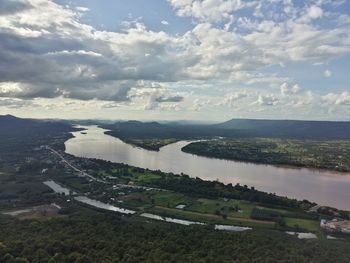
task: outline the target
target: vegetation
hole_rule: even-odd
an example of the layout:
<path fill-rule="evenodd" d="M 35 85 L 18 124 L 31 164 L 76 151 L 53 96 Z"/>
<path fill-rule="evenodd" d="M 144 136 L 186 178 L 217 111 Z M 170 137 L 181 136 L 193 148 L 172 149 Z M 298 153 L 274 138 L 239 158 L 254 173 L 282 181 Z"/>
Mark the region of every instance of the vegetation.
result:
<path fill-rule="evenodd" d="M 307 229 L 311 231 L 318 231 L 319 229 L 319 224 L 317 221 L 313 220 L 296 218 L 286 218 L 286 226 L 287 226 L 299 229 Z"/>
<path fill-rule="evenodd" d="M 159 171 L 157 172 L 161 177 L 157 179 L 144 181 L 143 185 L 165 189 L 174 191 L 175 192 L 187 194 L 191 196 L 203 198 L 227 198 L 241 200 L 247 200 L 247 201 L 260 203 L 278 207 L 278 206 L 294 208 L 309 208 L 316 204 L 306 201 L 308 200 L 299 201 L 294 199 L 290 199 L 286 197 L 281 197 L 274 194 L 262 192 L 257 190 L 253 187 L 249 189 L 246 185 L 242 186 L 238 184 L 234 185 L 230 184 L 226 185 L 220 182 L 214 181 L 206 181 L 199 178 L 192 178 L 186 175 L 175 175 L 171 173 L 163 173 Z M 138 172 L 146 170 L 144 169 L 136 168 Z M 138 177 L 131 174 L 133 179 Z"/>
<path fill-rule="evenodd" d="M 36 147 L 49 144 L 63 150 L 62 137 L 67 139 L 72 136 L 69 132 L 76 130 L 66 123 L 60 122 L 51 122 L 17 118 L 10 115 L 5 116 L 0 116 L 0 138 L 1 152 L 12 155 L 10 156 L 1 155 L 1 158 L 9 157 L 9 159 L 14 156 L 19 157 L 16 155 L 23 153 L 18 149 L 25 150 L 29 150 L 33 151 Z"/>
<path fill-rule="evenodd" d="M 121 196 L 114 189 L 109 190 L 103 185 L 86 190 L 94 198 L 120 206 L 146 212 L 151 212 L 172 217 L 211 223 L 222 223 L 256 227 L 275 228 L 286 230 L 320 232 L 319 222 L 321 218 L 332 218 L 333 215 L 307 211 L 316 204 L 305 201 L 300 201 L 261 192 L 245 186 L 235 185 L 226 185 L 219 182 L 204 181 L 198 178 L 190 178 L 185 175 L 177 175 L 128 166 L 123 164 L 118 164 L 97 160 L 84 161 L 84 170 L 104 172 L 94 172 L 96 176 L 103 174 L 100 178 L 106 180 L 110 178 L 131 186 L 139 185 L 157 188 L 152 190 L 139 190 L 123 188 Z M 349 213 L 345 211 L 330 211 L 326 210 L 335 216 L 349 219 Z M 299 223 L 291 223 L 294 221 L 300 220 Z M 70 185 L 69 181 L 64 185 Z M 176 207 L 182 204 L 182 208 Z"/>
<path fill-rule="evenodd" d="M 348 218 L 348 213 L 331 208 L 320 208 L 310 214 L 307 210 L 316 204 L 304 200 L 300 201 L 266 193 L 240 185 L 226 185 L 219 182 L 211 182 L 183 175 L 178 175 L 134 167 L 128 165 L 71 156 L 63 153 L 63 142 L 70 137 L 68 132 L 73 130 L 69 125 L 62 123 L 15 119 L 7 117 L 10 121 L 8 125 L 0 119 L 1 144 L 0 153 L 0 262 L 134 262 L 345 262 L 349 262 L 349 237 L 345 236 L 337 240 L 325 240 L 319 226 L 319 218 L 331 218 L 337 213 L 337 217 Z M 83 195 L 121 207 L 130 208 L 138 212 L 134 216 L 125 216 L 80 204 L 69 196 L 57 195 L 42 183 L 51 179 Z M 208 223 L 203 226 L 182 226 L 143 218 L 139 216 L 142 212 Z M 238 233 L 213 230 L 213 223 L 252 226 L 254 230 Z M 48 145 L 59 151 L 71 164 L 95 177 L 98 181 L 85 177 L 62 162 L 61 158 L 49 151 L 44 145 Z M 283 232 L 287 230 L 315 232 L 320 238 L 316 240 L 300 240 Z M 30 215 L 12 217 L 1 214 L 4 212 L 30 209 L 34 206 L 48 207 Z M 51 206 L 57 212 L 46 214 L 52 202 L 63 209 Z M 17 129 L 12 134 L 10 126 Z M 181 204 L 185 206 L 177 208 Z"/>
<path fill-rule="evenodd" d="M 302 209 L 308 209 L 316 204 L 305 200 L 299 200 L 278 196 L 276 194 L 268 193 L 257 190 L 253 187 L 250 188 L 245 185 L 235 184 L 237 185 L 227 184 L 216 181 L 206 181 L 199 178 L 192 178 L 185 174 L 177 175 L 170 173 L 166 173 L 159 171 L 152 171 L 148 169 L 134 167 L 124 164 L 119 164 L 98 160 L 94 160 L 90 162 L 86 161 L 80 164 L 82 169 L 91 172 L 92 175 L 102 179 L 100 171 L 109 176 L 127 184 L 136 184 L 144 186 L 168 190 L 198 198 L 208 198 L 212 199 L 221 198 L 225 198 L 250 201 L 267 205 L 274 207 L 282 207 Z"/>
<path fill-rule="evenodd" d="M 350 172 L 350 140 L 308 140 L 260 138 L 237 138 L 235 139 L 219 139 L 207 141 L 195 142 L 185 146 L 182 150 L 189 153 L 210 157 L 267 164 L 284 165 L 322 169 L 329 169 L 344 172 Z"/>
<path fill-rule="evenodd" d="M 163 223 L 151 224 L 144 221 L 137 221 L 131 222 L 123 220 L 117 215 L 102 213 L 80 208 L 77 212 L 69 214 L 64 218 L 60 218 L 48 220 L 29 220 L 19 221 L 13 218 L 0 216 L 0 262 L 66 262 L 70 263 L 89 262 L 209 262 L 328 262 L 350 262 L 349 243 L 345 241 L 299 240 L 294 237 L 274 231 L 251 231 L 240 233 L 231 233 L 214 231 L 201 226 L 192 226 L 186 227 Z"/>
<path fill-rule="evenodd" d="M 260 137 L 277 138 L 302 139 L 333 140 L 337 140 L 350 139 L 350 122 L 311 121 L 274 120 L 260 120 L 234 119 L 226 122 L 213 125 L 184 124 L 172 123 L 163 124 L 156 122 L 143 122 L 135 121 L 117 122 L 113 124 L 98 124 L 104 128 L 109 129 L 109 134 L 122 139 L 170 139 L 168 138 L 183 139 L 210 138 L 218 136 L 233 138 L 241 137 L 244 138 Z"/>
<path fill-rule="evenodd" d="M 300 209 L 296 209 L 290 210 L 286 208 L 271 208 L 251 202 L 239 200 L 197 198 L 187 195 L 174 192 L 168 192 L 157 190 L 151 190 L 149 191 L 139 192 L 120 198 L 123 202 L 122 205 L 133 209 L 140 209 L 143 211 L 151 212 L 177 218 L 187 219 L 193 221 L 198 221 L 210 223 L 222 223 L 256 227 L 288 229 L 316 232 L 320 231 L 319 223 L 320 215 L 315 213 L 308 213 Z M 177 208 L 179 205 L 183 205 L 183 208 Z"/>
<path fill-rule="evenodd" d="M 123 139 L 123 141 L 129 144 L 133 145 L 137 147 L 143 148 L 148 150 L 157 151 L 162 147 L 169 144 L 174 143 L 178 140 L 174 139 L 156 139 L 152 138 L 144 139 L 139 139 L 130 138 L 126 139 Z"/>
<path fill-rule="evenodd" d="M 350 122 L 281 121 L 259 120 L 232 120 L 224 123 L 213 125 L 196 125 L 162 124 L 155 122 L 142 123 L 137 121 L 120 122 L 101 126 L 110 130 L 107 134 L 117 137 L 130 144 L 150 150 L 158 150 L 163 146 L 178 140 L 188 140 L 206 139 L 210 140 L 192 143 L 184 147 L 183 151 L 209 157 L 276 165 L 288 165 L 300 167 L 335 170 L 341 172 L 350 172 Z M 212 139 L 222 137 L 227 139 Z"/>

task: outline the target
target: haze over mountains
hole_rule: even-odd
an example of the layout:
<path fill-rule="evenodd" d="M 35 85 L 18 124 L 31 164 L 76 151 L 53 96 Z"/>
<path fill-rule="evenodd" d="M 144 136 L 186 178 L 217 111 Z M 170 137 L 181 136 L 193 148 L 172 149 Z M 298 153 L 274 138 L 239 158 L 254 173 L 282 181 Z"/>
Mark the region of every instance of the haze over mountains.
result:
<path fill-rule="evenodd" d="M 243 119 L 233 119 L 222 123 L 209 125 L 199 124 L 167 123 L 131 121 L 119 121 L 112 124 L 101 124 L 101 122 L 90 120 L 88 123 L 82 122 L 84 124 L 98 124 L 105 128 L 113 130 L 107 133 L 124 138 L 194 138 L 198 136 L 213 136 L 234 137 L 238 136 L 247 137 L 272 137 L 306 139 L 350 139 L 350 122 L 324 121 L 309 121 L 287 120 L 265 120 Z M 47 128 L 47 123 L 40 120 L 30 119 L 23 119 L 10 115 L 2 115 L 0 118 L 0 126 L 3 133 L 5 130 L 25 129 L 29 129 L 40 126 L 43 129 Z M 52 121 L 58 123 L 67 122 L 69 121 Z"/>
<path fill-rule="evenodd" d="M 113 130 L 109 134 L 115 135 L 121 137 L 150 138 L 193 138 L 197 136 L 249 137 L 276 137 L 285 138 L 308 139 L 345 139 L 350 138 L 350 122 L 313 121 L 277 120 L 264 120 L 242 119 L 233 119 L 226 122 L 212 125 L 203 125 L 193 124 L 181 125 L 172 123 L 168 124 L 161 124 L 157 122 L 142 122 L 136 121 L 118 122 L 112 125 L 103 125 L 103 127 Z"/>
<path fill-rule="evenodd" d="M 32 119 L 26 119 L 18 118 L 14 116 L 10 115 L 0 115 L 0 144 L 3 140 L 7 140 L 7 145 L 12 142 L 17 144 L 19 140 L 24 144 L 28 144 L 32 143 L 27 139 L 30 137 L 32 138 L 43 139 L 49 135 L 47 134 L 59 134 L 63 132 L 69 133 L 72 129 L 70 124 L 59 121 L 48 121 Z"/>

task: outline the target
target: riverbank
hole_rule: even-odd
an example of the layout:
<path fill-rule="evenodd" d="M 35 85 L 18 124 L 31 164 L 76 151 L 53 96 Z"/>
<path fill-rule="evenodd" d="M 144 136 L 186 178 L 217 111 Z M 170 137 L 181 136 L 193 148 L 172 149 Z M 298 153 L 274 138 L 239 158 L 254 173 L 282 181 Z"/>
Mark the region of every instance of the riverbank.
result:
<path fill-rule="evenodd" d="M 30 134 L 26 128 L 16 129 L 19 133 L 11 140 L 12 133 L 2 137 L 4 146 L 16 142 L 10 147 L 0 147 L 0 211 L 17 211 L 11 215 L 0 215 L 0 262 L 98 262 L 102 261 L 133 262 L 190 262 L 194 260 L 202 262 L 228 262 L 277 261 L 285 257 L 292 262 L 348 262 L 348 237 L 331 234 L 338 240 L 327 240 L 316 228 L 312 231 L 318 238 L 306 242 L 284 232 L 311 233 L 301 229 L 315 227 L 302 217 L 310 215 L 305 209 L 313 205 L 306 201 L 297 201 L 262 192 L 243 185 L 232 185 L 188 176 L 162 172 L 157 169 L 150 170 L 119 163 L 123 160 L 136 160 L 157 166 L 163 162 L 171 169 L 173 160 L 176 168 L 190 167 L 186 160 L 192 163 L 191 155 L 180 152 L 182 142 L 166 146 L 158 152 L 152 152 L 133 147 L 105 134 L 100 130 L 79 132 L 66 143 L 66 149 L 77 151 L 84 156 L 78 157 L 63 152 L 64 144 L 69 130 L 52 127 L 52 132 L 42 131 L 39 126 Z M 17 213 L 19 209 L 25 212 L 39 206 L 40 210 L 24 220 Z M 271 201 L 285 202 L 286 208 L 270 207 Z M 303 214 L 293 214 L 294 209 L 288 209 L 290 201 L 292 206 L 297 204 Z M 198 158 L 207 162 L 200 165 L 206 170 L 214 164 L 206 158 Z M 275 215 L 285 219 L 286 226 L 275 228 L 275 224 L 283 224 L 283 220 L 276 220 Z M 103 160 L 112 157 L 116 158 L 114 162 Z M 314 224 L 318 224 L 318 219 L 310 219 Z M 58 193 L 51 192 L 49 186 L 53 187 Z M 122 214 L 131 211 L 138 211 L 134 214 Z M 256 198 L 262 202 L 258 204 L 253 202 Z M 186 158 L 178 160 L 177 154 Z M 194 220 L 201 215 L 204 220 Z M 199 222 L 204 224 L 189 224 L 189 222 Z M 226 231 L 245 230 L 238 233 Z M 55 209 L 55 214 L 50 214 L 51 209 Z M 273 223 L 262 223 L 268 219 Z M 312 209 L 317 215 L 319 209 Z M 226 163 L 219 161 L 220 167 Z M 234 199 L 226 196 L 238 196 Z M 222 173 L 217 167 L 212 167 Z M 261 227 L 257 225 L 261 220 Z"/>
<path fill-rule="evenodd" d="M 187 153 L 213 158 L 246 162 L 296 168 L 307 168 L 311 169 L 336 172 L 340 174 L 345 174 L 350 173 L 350 140 L 344 140 L 333 141 L 325 140 L 297 140 L 262 138 L 241 138 L 231 139 L 224 138 L 213 140 L 194 142 L 184 146 L 181 150 Z"/>
<path fill-rule="evenodd" d="M 89 188 L 84 187 L 84 182 L 80 187 L 74 182 L 75 189 L 82 189 L 92 198 L 116 207 L 142 213 L 152 214 L 158 216 L 172 218 L 194 222 L 201 222 L 207 224 L 219 224 L 268 229 L 277 229 L 296 231 L 300 230 L 316 232 L 320 232 L 319 221 L 321 217 L 332 218 L 329 213 L 321 214 L 316 211 L 310 214 L 309 210 L 316 205 L 305 200 L 300 201 L 262 192 L 245 186 L 235 185 L 227 185 L 214 181 L 204 181 L 198 178 L 191 178 L 185 175 L 178 175 L 134 167 L 124 164 L 113 163 L 100 160 L 80 158 L 66 155 L 65 160 L 76 165 L 79 171 L 89 171 L 89 176 L 96 179 L 90 182 Z M 339 216 L 348 218 L 348 212 L 333 210 Z M 66 182 L 70 184 L 70 180 Z"/>
<path fill-rule="evenodd" d="M 136 167 L 147 168 L 151 170 L 160 170 L 169 173 L 179 174 L 183 173 L 188 175 L 193 178 L 198 177 L 204 180 L 208 180 L 212 181 L 217 180 L 223 183 L 236 185 L 238 183 L 264 191 L 301 200 L 304 199 L 314 201 L 321 205 L 334 207 L 350 210 L 349 204 L 350 194 L 348 190 L 350 187 L 350 176 L 338 176 L 333 173 L 321 171 L 313 171 L 306 169 L 289 169 L 267 165 L 261 165 L 203 157 L 183 152 L 180 150 L 189 142 L 181 141 L 163 147 L 157 152 L 136 148 L 114 137 L 104 134 L 105 130 L 95 126 L 87 126 L 86 129 L 87 134 L 83 135 L 78 132 L 74 133 L 75 138 L 66 141 L 66 152 L 75 156 L 80 157 L 96 158 L 117 163 L 124 163 Z"/>
<path fill-rule="evenodd" d="M 158 151 L 163 147 L 170 144 L 175 143 L 180 140 L 174 139 L 141 139 L 127 138 L 123 138 L 119 137 L 119 139 L 126 143 L 146 150 L 153 151 Z M 107 131 L 106 130 L 105 134 L 113 136 L 113 132 Z"/>

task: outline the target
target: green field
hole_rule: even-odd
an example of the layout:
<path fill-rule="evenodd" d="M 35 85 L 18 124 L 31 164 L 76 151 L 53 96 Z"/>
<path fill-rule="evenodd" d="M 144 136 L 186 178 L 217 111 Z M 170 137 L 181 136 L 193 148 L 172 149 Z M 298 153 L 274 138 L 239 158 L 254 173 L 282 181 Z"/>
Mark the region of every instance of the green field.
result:
<path fill-rule="evenodd" d="M 133 182 L 142 183 L 146 183 L 150 182 L 154 180 L 158 180 L 161 179 L 161 176 L 157 174 L 152 173 L 150 172 L 142 173 L 132 172 L 131 170 L 132 175 L 134 175 L 130 178 Z"/>
<path fill-rule="evenodd" d="M 293 218 L 286 218 L 286 225 L 290 227 L 297 228 L 299 228 L 314 232 L 316 232 L 320 230 L 320 224 L 318 221 L 305 219 Z"/>
<path fill-rule="evenodd" d="M 270 219 L 256 219 L 251 217 L 253 209 L 257 209 L 268 213 L 279 214 L 286 226 L 279 227 L 292 228 L 296 230 L 301 229 L 313 232 L 319 232 L 319 222 L 316 218 L 315 220 L 301 218 L 309 215 L 300 211 L 295 212 L 280 208 L 273 208 L 263 207 L 258 204 L 246 201 L 238 200 L 195 198 L 184 194 L 168 191 L 151 190 L 140 193 L 134 193 L 122 198 L 124 206 L 140 209 L 145 211 L 182 219 L 212 223 L 218 223 L 235 224 L 254 227 L 263 227 L 272 228 L 276 226 L 277 221 Z M 180 204 L 186 205 L 183 209 L 177 209 L 176 206 Z"/>
<path fill-rule="evenodd" d="M 74 177 L 56 178 L 56 179 L 80 192 L 89 192 L 90 197 L 119 206 L 145 212 L 160 212 L 169 216 L 196 221 L 200 220 L 211 223 L 226 223 L 269 228 L 277 227 L 286 230 L 291 229 L 296 230 L 301 229 L 313 232 L 319 232 L 319 215 L 312 216 L 304 211 L 314 204 L 295 201 L 274 196 L 268 196 L 273 199 L 263 199 L 272 203 L 267 203 L 256 201 L 240 200 L 234 197 L 241 191 L 252 200 L 259 200 L 259 196 L 263 197 L 267 195 L 240 185 L 229 187 L 217 182 L 208 182 L 184 176 L 178 176 L 150 170 L 117 164 L 107 164 L 99 160 L 100 166 L 93 162 L 94 168 L 96 175 L 107 179 L 112 176 L 111 182 L 123 183 L 127 185 L 142 185 L 157 188 L 153 190 L 134 189 L 114 191 L 111 185 L 107 187 L 102 184 L 84 182 L 84 179 Z M 175 208 L 178 204 L 186 206 L 182 209 Z M 118 191 L 124 192 L 119 196 Z M 229 197 L 222 197 L 222 193 Z"/>
<path fill-rule="evenodd" d="M 227 201 L 219 200 L 199 199 L 197 202 L 185 208 L 188 210 L 205 213 L 223 215 L 237 217 L 249 218 L 252 210 L 256 206 L 253 204 L 248 202 L 235 200 L 229 200 Z"/>

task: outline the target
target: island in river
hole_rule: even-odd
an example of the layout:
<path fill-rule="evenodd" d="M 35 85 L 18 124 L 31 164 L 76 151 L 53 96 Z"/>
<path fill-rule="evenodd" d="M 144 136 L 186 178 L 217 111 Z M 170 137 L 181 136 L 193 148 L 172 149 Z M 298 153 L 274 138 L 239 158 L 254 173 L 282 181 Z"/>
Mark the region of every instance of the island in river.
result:
<path fill-rule="evenodd" d="M 135 121 L 119 122 L 112 125 L 101 125 L 107 129 L 106 133 L 133 145 L 149 150 L 159 151 L 163 147 L 176 141 L 185 140 L 197 141 L 185 146 L 182 151 L 208 157 L 256 163 L 329 170 L 346 173 L 350 171 L 350 122 L 298 121 L 258 120 L 232 120 L 224 123 L 213 125 L 195 125 L 163 124 L 155 122 L 144 123 Z"/>
<path fill-rule="evenodd" d="M 228 184 L 237 184 L 246 185 L 263 191 L 293 198 L 297 198 L 301 200 L 306 199 L 324 205 L 345 209 L 350 209 L 348 200 L 350 200 L 350 177 L 347 173 L 342 176 L 326 171 L 318 171 L 306 169 L 292 169 L 267 165 L 259 165 L 251 163 L 239 162 L 212 158 L 208 158 L 190 154 L 180 150 L 190 142 L 184 141 L 180 141 L 160 148 L 160 151 L 150 151 L 134 147 L 114 137 L 105 134 L 106 130 L 95 126 L 85 126 L 87 135 L 82 135 L 78 132 L 73 133 L 74 137 L 65 142 L 66 153 L 81 157 L 95 158 L 119 163 L 123 163 L 137 167 L 179 174 L 183 173 L 195 178 L 196 177 L 206 180 L 216 180 Z"/>

